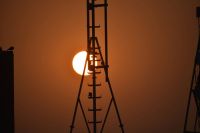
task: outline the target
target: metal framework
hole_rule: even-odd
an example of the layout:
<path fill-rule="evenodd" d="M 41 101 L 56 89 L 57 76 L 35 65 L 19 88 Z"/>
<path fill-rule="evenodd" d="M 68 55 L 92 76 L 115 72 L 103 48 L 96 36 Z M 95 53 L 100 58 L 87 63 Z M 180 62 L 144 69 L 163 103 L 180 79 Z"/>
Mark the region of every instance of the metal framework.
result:
<path fill-rule="evenodd" d="M 109 79 L 108 72 L 108 44 L 107 23 L 107 10 L 108 4 L 107 0 L 102 0 L 103 4 L 96 3 L 96 0 L 87 0 L 87 56 L 80 84 L 77 98 L 76 102 L 72 121 L 70 129 L 70 133 L 72 133 L 74 128 L 78 107 L 79 105 L 87 128 L 88 133 L 96 133 L 98 132 L 103 133 L 104 129 L 111 107 L 112 103 L 114 106 L 114 108 L 116 112 L 119 123 L 119 126 L 122 133 L 124 133 L 124 130 L 122 122 L 120 115 L 114 95 L 112 87 Z M 101 111 L 103 109 L 98 108 L 97 105 L 97 100 L 101 98 L 102 97 L 97 95 L 97 90 L 100 85 L 101 87 L 101 85 L 97 80 L 97 76 L 102 73 L 100 72 L 101 68 L 104 72 L 105 76 L 105 81 L 108 86 L 110 94 L 111 94 L 111 98 L 105 115 L 103 121 L 97 120 L 97 112 Z M 84 76 L 86 69 L 86 62 L 88 62 L 88 68 L 90 72 L 91 73 L 89 73 L 92 79 L 92 84 L 88 84 L 88 86 L 92 88 L 92 92 L 89 92 L 88 97 L 92 102 L 92 108 L 88 109 L 88 111 L 92 113 L 92 121 L 88 121 L 80 98 L 84 80 Z M 103 53 L 102 54 L 101 49 L 96 32 L 96 28 L 97 29 L 102 27 L 100 25 L 96 25 L 96 11 L 99 7 L 100 8 L 104 9 L 104 38 L 105 44 L 104 48 L 105 52 Z M 97 124 L 101 124 L 101 127 L 98 131 Z M 92 124 L 92 131 L 90 128 L 89 124 Z M 96 65 L 96 62 L 99 62 L 100 65 Z M 105 57 L 105 62 L 104 60 Z"/>
<path fill-rule="evenodd" d="M 190 88 L 188 101 L 186 113 L 185 118 L 184 129 L 183 133 L 200 133 L 200 7 L 197 7 L 197 13 L 198 23 L 199 39 L 194 63 L 193 72 Z M 195 108 L 196 112 L 195 113 L 195 118 L 192 119 L 191 116 L 192 116 L 192 112 L 191 108 Z M 191 106 L 193 102 L 192 101 L 193 98 L 196 107 L 192 106 Z M 192 125 L 192 130 L 191 128 Z"/>

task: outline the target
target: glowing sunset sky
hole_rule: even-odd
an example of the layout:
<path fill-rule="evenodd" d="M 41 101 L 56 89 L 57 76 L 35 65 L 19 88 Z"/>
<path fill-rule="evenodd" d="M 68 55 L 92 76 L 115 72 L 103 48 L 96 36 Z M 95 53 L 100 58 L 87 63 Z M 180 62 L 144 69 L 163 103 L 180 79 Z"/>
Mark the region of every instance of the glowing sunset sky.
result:
<path fill-rule="evenodd" d="M 109 74 L 124 125 L 126 133 L 181 133 L 183 129 L 184 119 L 190 82 L 192 74 L 193 61 L 198 39 L 196 12 L 196 6 L 200 6 L 200 0 L 108 0 L 109 4 L 108 11 L 109 50 L 110 72 Z M 12 45 L 15 47 L 15 103 L 16 133 L 66 133 L 69 129 L 71 123 L 73 111 L 81 77 L 74 72 L 72 66 L 72 60 L 74 55 L 78 52 L 86 49 L 86 0 L 0 0 L 0 45 L 5 49 Z M 106 133 L 117 133 L 120 131 L 113 111 L 106 127 Z M 81 127 L 75 132 L 81 133 L 85 131 L 83 123 L 81 124 L 82 116 L 78 115 L 77 127 Z M 87 96 L 88 89 L 86 89 L 82 96 Z M 84 110 L 88 109 L 87 102 Z M 105 98 L 107 94 L 102 92 Z M 99 20 L 101 23 L 101 16 Z"/>

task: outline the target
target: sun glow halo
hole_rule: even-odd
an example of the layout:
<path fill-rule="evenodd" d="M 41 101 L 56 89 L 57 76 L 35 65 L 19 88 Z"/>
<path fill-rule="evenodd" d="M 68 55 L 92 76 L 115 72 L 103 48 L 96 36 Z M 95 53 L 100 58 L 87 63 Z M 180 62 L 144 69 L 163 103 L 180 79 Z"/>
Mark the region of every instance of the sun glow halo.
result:
<path fill-rule="evenodd" d="M 85 62 L 87 56 L 87 52 L 86 51 L 82 51 L 80 52 L 79 52 L 75 55 L 73 59 L 72 64 L 74 71 L 80 75 L 83 75 L 83 73 Z M 84 75 L 86 76 L 91 75 L 89 73 L 90 71 L 88 69 L 88 63 L 87 61 L 86 68 Z M 98 64 L 96 60 L 95 62 L 95 66 L 99 65 Z M 92 60 L 92 56 L 90 54 L 90 60 Z"/>
<path fill-rule="evenodd" d="M 75 55 L 73 59 L 72 64 L 74 71 L 80 75 L 84 74 L 83 73 L 85 62 L 87 56 L 87 52 L 86 51 L 82 51 L 80 52 L 79 52 Z M 84 75 L 87 75 L 85 76 L 89 75 L 88 72 L 89 72 L 88 67 L 88 62 L 86 65 L 86 69 Z"/>

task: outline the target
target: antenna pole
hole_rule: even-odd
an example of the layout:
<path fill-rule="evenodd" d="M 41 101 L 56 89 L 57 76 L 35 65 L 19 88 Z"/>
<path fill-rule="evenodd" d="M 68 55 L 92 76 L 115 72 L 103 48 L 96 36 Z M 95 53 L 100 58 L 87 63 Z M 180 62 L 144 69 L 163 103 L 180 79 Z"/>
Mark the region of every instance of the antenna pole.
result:
<path fill-rule="evenodd" d="M 124 133 L 124 130 L 122 122 L 116 100 L 115 99 L 113 89 L 112 89 L 108 74 L 108 35 L 107 14 L 107 9 L 108 5 L 107 0 L 104 0 L 104 4 L 97 4 L 96 0 L 87 0 L 87 58 L 85 63 L 83 75 L 82 76 L 78 94 L 76 104 L 75 106 L 73 118 L 70 130 L 70 133 L 72 133 L 74 128 L 78 105 L 80 105 L 81 110 L 87 129 L 89 133 L 92 131 L 95 133 L 99 132 L 102 133 L 106 123 L 107 118 L 111 108 L 112 102 L 117 115 L 121 132 Z M 97 94 L 99 93 L 97 93 L 101 86 L 101 83 L 97 83 L 99 82 L 98 78 L 98 74 L 101 74 L 101 70 L 103 70 L 105 75 L 106 82 L 103 80 L 108 87 L 108 91 L 111 95 L 111 99 L 103 121 L 99 120 L 98 121 L 99 117 L 97 114 L 103 109 L 97 107 L 97 100 L 103 98 Z M 88 84 L 88 87 L 91 87 L 91 91 L 88 94 L 88 98 L 92 103 L 92 107 L 91 107 L 87 110 L 92 113 L 92 119 L 91 121 L 87 120 L 82 103 L 80 98 L 84 80 L 84 75 L 86 67 L 86 61 L 88 64 L 88 68 L 89 72 L 88 73 L 92 80 L 91 84 Z M 103 55 L 101 49 L 96 32 L 97 32 L 97 29 L 101 27 L 100 25 L 96 25 L 96 12 L 97 8 L 102 9 L 104 9 L 104 35 L 105 39 L 104 50 L 105 50 Z M 101 128 L 98 132 L 98 126 L 101 126 Z"/>
<path fill-rule="evenodd" d="M 200 124 L 199 122 L 200 114 L 200 92 L 199 94 L 200 88 L 200 56 L 200 25 L 199 21 L 200 15 L 200 7 L 197 7 L 196 12 L 197 10 L 196 14 L 198 21 L 198 28 L 199 38 L 196 53 L 194 62 L 193 69 L 192 77 L 190 87 L 188 99 L 186 112 L 185 117 L 185 119 L 183 133 L 200 133 L 197 130 L 197 124 Z M 192 107 L 191 105 L 192 101 L 191 103 L 192 98 L 194 98 L 196 109 L 196 117 L 195 119 L 193 131 L 188 131 L 187 127 L 188 128 L 190 109 Z"/>

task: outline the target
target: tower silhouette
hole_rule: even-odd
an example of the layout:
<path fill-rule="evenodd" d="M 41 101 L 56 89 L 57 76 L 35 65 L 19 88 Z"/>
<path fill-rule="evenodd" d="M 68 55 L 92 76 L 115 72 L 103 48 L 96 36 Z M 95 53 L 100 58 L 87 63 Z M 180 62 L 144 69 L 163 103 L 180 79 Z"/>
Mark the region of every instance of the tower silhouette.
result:
<path fill-rule="evenodd" d="M 13 133 L 15 132 L 15 128 L 14 109 L 14 60 L 13 47 L 11 47 L 7 50 L 2 50 L 2 48 L 0 48 L 0 124 L 0 133 Z"/>
<path fill-rule="evenodd" d="M 197 7 L 197 11 L 198 25 L 199 37 L 198 44 L 196 52 L 196 56 L 195 57 L 193 71 L 191 83 L 190 87 L 189 96 L 188 100 L 186 113 L 185 118 L 184 129 L 183 133 L 200 133 L 200 7 Z"/>
<path fill-rule="evenodd" d="M 108 5 L 107 0 L 103 0 L 102 3 L 97 3 L 96 0 L 87 0 L 87 55 L 81 80 L 77 98 L 74 111 L 73 116 L 72 122 L 70 128 L 70 133 L 72 133 L 75 125 L 76 116 L 77 114 L 78 106 L 80 106 L 81 112 L 83 116 L 84 120 L 88 133 L 96 133 L 98 132 L 102 133 L 104 130 L 105 125 L 107 120 L 107 118 L 111 109 L 111 105 L 113 104 L 116 112 L 119 123 L 119 126 L 122 133 L 124 133 L 124 130 L 122 122 L 118 108 L 113 91 L 109 77 L 108 72 L 108 47 L 107 16 L 107 9 Z M 98 112 L 102 111 L 102 109 L 97 107 L 97 100 L 103 98 L 97 94 L 97 91 L 102 84 L 97 82 L 98 81 L 97 77 L 101 75 L 101 70 L 105 71 L 104 72 L 105 78 L 105 83 L 107 84 L 111 97 L 109 104 L 104 117 L 103 121 L 99 120 L 97 120 L 97 112 Z M 92 91 L 88 93 L 88 97 L 92 102 L 92 107 L 87 110 L 92 113 L 92 120 L 88 120 L 82 103 L 80 98 L 83 86 L 85 72 L 87 63 L 88 63 L 88 70 L 90 71 L 89 74 L 92 80 L 92 83 L 87 85 L 92 89 Z M 96 25 L 96 11 L 99 7 L 100 8 L 104 10 L 104 42 L 104 53 L 102 53 L 102 52 L 96 31 L 96 29 L 100 29 L 101 27 L 100 25 Z M 100 130 L 98 130 L 98 126 L 97 125 L 101 126 Z M 91 129 L 92 126 L 92 131 Z"/>

